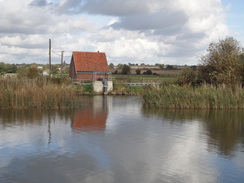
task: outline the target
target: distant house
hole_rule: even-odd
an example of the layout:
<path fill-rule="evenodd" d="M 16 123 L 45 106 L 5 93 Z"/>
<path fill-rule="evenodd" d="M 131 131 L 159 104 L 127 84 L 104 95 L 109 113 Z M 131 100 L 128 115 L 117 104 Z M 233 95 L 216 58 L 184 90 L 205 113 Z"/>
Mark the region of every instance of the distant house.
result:
<path fill-rule="evenodd" d="M 71 79 L 91 80 L 96 80 L 100 78 L 103 78 L 108 79 L 108 75 L 110 74 L 105 53 L 101 52 L 73 52 L 70 65 L 70 70 L 69 75 Z"/>

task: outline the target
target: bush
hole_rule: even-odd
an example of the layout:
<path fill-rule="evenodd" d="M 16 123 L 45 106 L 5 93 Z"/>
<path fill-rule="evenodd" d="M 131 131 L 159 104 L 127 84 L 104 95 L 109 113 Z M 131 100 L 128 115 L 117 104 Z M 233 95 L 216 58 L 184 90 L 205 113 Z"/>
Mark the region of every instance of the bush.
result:
<path fill-rule="evenodd" d="M 27 72 L 27 76 L 29 79 L 33 79 L 38 77 L 40 75 L 39 72 L 38 68 L 33 66 L 32 66 L 28 68 Z"/>
<path fill-rule="evenodd" d="M 146 75 L 152 75 L 152 71 L 149 69 L 148 68 L 146 72 L 143 73 Z"/>
<path fill-rule="evenodd" d="M 140 75 L 141 71 L 140 69 L 136 69 L 136 74 L 139 75 Z"/>
<path fill-rule="evenodd" d="M 125 64 L 124 64 L 122 68 L 122 74 L 129 74 L 131 69 L 130 66 L 129 66 Z"/>
<path fill-rule="evenodd" d="M 191 70 L 193 69 L 188 68 L 183 70 L 182 70 L 176 82 L 178 84 L 182 86 L 183 85 L 189 85 L 196 86 L 201 84 L 202 82 L 199 78 L 199 77 L 196 71 Z"/>

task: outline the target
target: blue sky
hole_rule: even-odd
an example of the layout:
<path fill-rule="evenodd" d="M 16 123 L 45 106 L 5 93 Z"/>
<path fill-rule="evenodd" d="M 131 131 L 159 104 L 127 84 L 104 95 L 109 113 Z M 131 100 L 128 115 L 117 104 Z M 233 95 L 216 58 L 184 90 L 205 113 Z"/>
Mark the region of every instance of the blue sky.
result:
<path fill-rule="evenodd" d="M 11 63 L 48 63 L 48 40 L 52 39 L 52 59 L 53 63 L 60 63 L 60 57 L 58 53 L 64 50 L 65 60 L 69 64 L 72 51 L 98 51 L 105 52 L 109 63 L 119 64 L 138 63 L 154 64 L 158 63 L 165 64 L 192 65 L 199 64 L 199 57 L 205 53 L 210 42 L 215 42 L 228 36 L 232 36 L 244 45 L 244 15 L 242 10 L 244 6 L 244 1 L 240 0 L 173 0 L 127 0 L 22 0 L 0 0 L 0 62 Z"/>
<path fill-rule="evenodd" d="M 226 8 L 226 18 L 227 24 L 230 30 L 230 35 L 234 37 L 241 42 L 242 46 L 244 47 L 244 8 L 244 1 L 242 0 L 222 0 L 223 6 L 227 7 Z"/>

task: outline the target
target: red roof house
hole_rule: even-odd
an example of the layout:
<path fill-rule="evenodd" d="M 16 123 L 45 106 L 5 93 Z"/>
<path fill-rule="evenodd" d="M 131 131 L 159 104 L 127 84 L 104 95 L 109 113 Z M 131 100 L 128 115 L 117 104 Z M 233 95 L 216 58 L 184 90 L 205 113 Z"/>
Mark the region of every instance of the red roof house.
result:
<path fill-rule="evenodd" d="M 96 80 L 99 78 L 104 78 L 108 79 L 109 71 L 106 57 L 105 53 L 101 52 L 73 52 L 70 65 L 70 74 L 69 74 L 71 79 L 75 79 L 92 80 Z"/>

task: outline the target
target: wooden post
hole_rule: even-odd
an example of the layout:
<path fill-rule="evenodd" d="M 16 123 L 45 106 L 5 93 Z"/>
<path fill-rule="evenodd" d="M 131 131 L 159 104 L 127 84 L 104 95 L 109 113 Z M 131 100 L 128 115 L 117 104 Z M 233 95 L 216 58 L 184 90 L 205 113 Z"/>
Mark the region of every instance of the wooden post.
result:
<path fill-rule="evenodd" d="M 49 77 L 51 77 L 51 39 L 49 39 Z"/>
<path fill-rule="evenodd" d="M 63 64 L 63 57 L 64 51 L 61 51 L 61 65 L 60 72 L 60 76 L 62 76 Z"/>

